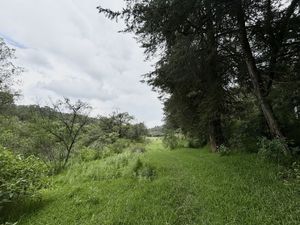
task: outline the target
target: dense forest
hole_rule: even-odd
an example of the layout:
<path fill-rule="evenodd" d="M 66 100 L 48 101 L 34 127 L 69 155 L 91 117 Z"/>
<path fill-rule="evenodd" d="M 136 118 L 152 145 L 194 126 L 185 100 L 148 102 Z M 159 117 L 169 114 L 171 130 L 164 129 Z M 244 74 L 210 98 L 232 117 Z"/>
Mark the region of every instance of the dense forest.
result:
<path fill-rule="evenodd" d="M 80 100 L 74 101 L 67 96 L 44 105 L 17 105 L 16 101 L 21 94 L 13 88 L 25 69 L 14 64 L 15 52 L 4 40 L 0 39 L 0 223 L 17 222 L 24 224 L 78 224 L 299 224 L 300 144 L 300 0 L 261 0 L 124 0 L 126 6 L 118 12 L 102 6 L 97 7 L 98 12 L 110 20 L 122 21 L 126 27 L 120 32 L 133 34 L 144 51 L 146 60 L 155 60 L 153 70 L 143 76 L 143 80 L 158 93 L 164 109 L 164 125 L 148 128 L 142 123 L 137 123 L 133 116 L 126 112 L 115 111 L 108 116 L 91 116 L 92 106 Z M 44 199 L 50 202 L 43 212 Z M 56 210 L 61 204 L 66 214 Z M 77 218 L 75 211 L 84 219 Z"/>

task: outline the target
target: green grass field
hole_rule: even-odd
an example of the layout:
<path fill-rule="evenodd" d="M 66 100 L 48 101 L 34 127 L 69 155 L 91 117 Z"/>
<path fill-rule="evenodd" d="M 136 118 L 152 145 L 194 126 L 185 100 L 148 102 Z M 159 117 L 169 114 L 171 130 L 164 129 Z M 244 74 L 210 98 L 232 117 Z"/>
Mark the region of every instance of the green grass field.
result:
<path fill-rule="evenodd" d="M 159 225 L 170 224 L 192 224 L 207 225 L 228 224 L 244 225 L 248 224 L 257 225 L 267 224 L 271 225 L 282 224 L 300 224 L 300 194 L 299 187 L 292 183 L 286 184 L 277 178 L 277 166 L 260 161 L 255 154 L 236 154 L 222 157 L 217 154 L 212 154 L 206 149 L 192 149 L 184 148 L 171 151 L 164 149 L 159 141 L 154 141 L 147 146 L 147 152 L 139 156 L 142 162 L 155 168 L 155 177 L 151 179 L 132 177 L 130 173 L 130 161 L 138 156 L 132 155 L 125 156 L 126 160 L 119 156 L 117 160 L 109 159 L 105 164 L 103 160 L 88 162 L 72 166 L 69 170 L 53 179 L 53 186 L 41 193 L 41 199 L 26 204 L 19 204 L 6 215 L 12 221 L 19 220 L 18 225 L 78 225 L 125 224 L 155 224 Z"/>

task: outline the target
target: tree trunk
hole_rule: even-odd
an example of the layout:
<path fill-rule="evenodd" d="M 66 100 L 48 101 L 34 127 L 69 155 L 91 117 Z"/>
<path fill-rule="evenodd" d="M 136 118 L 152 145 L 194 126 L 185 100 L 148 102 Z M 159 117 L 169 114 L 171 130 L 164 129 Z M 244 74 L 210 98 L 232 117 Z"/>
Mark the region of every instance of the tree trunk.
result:
<path fill-rule="evenodd" d="M 71 150 L 71 148 L 69 148 L 68 150 L 67 148 L 67 153 L 66 157 L 64 161 L 63 168 L 65 168 L 68 162 L 70 156 Z"/>
<path fill-rule="evenodd" d="M 241 45 L 244 55 L 245 60 L 247 67 L 253 86 L 254 93 L 257 99 L 267 123 L 270 130 L 271 135 L 275 138 L 284 139 L 283 135 L 276 120 L 270 104 L 264 96 L 264 86 L 262 80 L 261 75 L 257 67 L 249 42 L 246 29 L 245 22 L 245 17 L 243 9 L 241 5 L 241 1 L 237 0 L 237 6 L 236 13 L 239 30 L 239 34 Z"/>
<path fill-rule="evenodd" d="M 217 59 L 218 54 L 217 45 L 217 41 L 215 35 L 215 27 L 213 22 L 213 18 L 212 3 L 210 0 L 205 0 L 206 11 L 207 15 L 207 38 L 208 46 L 207 44 L 208 51 L 206 67 L 206 73 L 208 74 L 209 86 L 207 92 L 211 99 L 211 105 L 208 129 L 209 139 L 210 144 L 212 152 L 216 152 L 219 146 L 224 143 L 224 138 L 222 130 L 221 117 L 221 110 L 223 102 L 222 92 L 223 90 L 222 83 L 222 79 L 218 70 L 215 66 L 218 64 Z"/>
<path fill-rule="evenodd" d="M 218 148 L 218 147 L 224 143 L 224 138 L 222 130 L 220 115 L 216 116 L 211 119 L 209 125 L 209 138 L 211 149 L 212 152 L 216 152 Z"/>

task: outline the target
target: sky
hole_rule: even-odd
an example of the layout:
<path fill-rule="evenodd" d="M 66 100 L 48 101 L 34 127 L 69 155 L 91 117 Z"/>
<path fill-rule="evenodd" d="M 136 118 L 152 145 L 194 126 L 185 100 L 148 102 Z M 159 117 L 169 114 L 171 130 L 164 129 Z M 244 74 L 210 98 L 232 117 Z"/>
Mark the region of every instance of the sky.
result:
<path fill-rule="evenodd" d="M 116 110 L 127 112 L 135 116 L 136 121 L 143 122 L 149 127 L 162 124 L 162 103 L 157 98 L 158 94 L 152 91 L 150 87 L 140 82 L 143 74 L 151 71 L 153 62 L 146 61 L 142 50 L 131 34 L 117 33 L 125 26 L 120 22 L 111 21 L 98 13 L 96 7 L 100 5 L 115 10 L 121 9 L 123 5 L 122 0 L 5 0 L 1 0 L 0 15 L 0 35 L 8 44 L 16 49 L 16 64 L 25 68 L 25 72 L 19 77 L 20 83 L 18 87 L 21 91 L 22 97 L 18 100 L 17 104 L 46 104 L 49 100 L 53 101 L 64 96 L 74 100 L 80 99 L 89 103 L 93 108 L 92 115 L 108 115 Z"/>

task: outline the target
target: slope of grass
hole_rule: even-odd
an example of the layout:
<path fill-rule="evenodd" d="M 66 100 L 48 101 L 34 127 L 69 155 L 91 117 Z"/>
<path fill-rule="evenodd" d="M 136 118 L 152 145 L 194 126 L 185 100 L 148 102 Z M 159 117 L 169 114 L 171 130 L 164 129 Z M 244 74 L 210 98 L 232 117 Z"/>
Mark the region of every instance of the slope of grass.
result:
<path fill-rule="evenodd" d="M 238 154 L 224 157 L 209 153 L 207 149 L 190 149 L 184 148 L 171 151 L 163 149 L 162 144 L 155 140 L 148 147 L 148 151 L 140 156 L 141 161 L 155 168 L 155 174 L 154 179 L 137 178 L 132 176 L 131 164 L 138 156 L 132 154 L 125 157 L 127 159 L 108 159 L 108 161 L 94 161 L 74 166 L 64 173 L 54 178 L 54 187 L 42 192 L 42 199 L 18 206 L 12 210 L 6 215 L 12 220 L 19 219 L 19 225 L 67 225 L 134 224 L 140 225 L 145 224 L 179 224 L 219 225 L 230 224 L 243 225 L 250 224 L 254 225 L 268 224 L 272 225 L 281 224 L 300 224 L 300 197 L 299 187 L 294 184 L 285 185 L 282 181 L 278 180 L 275 166 L 257 159 L 255 155 Z M 122 165 L 123 160 L 128 161 Z"/>

